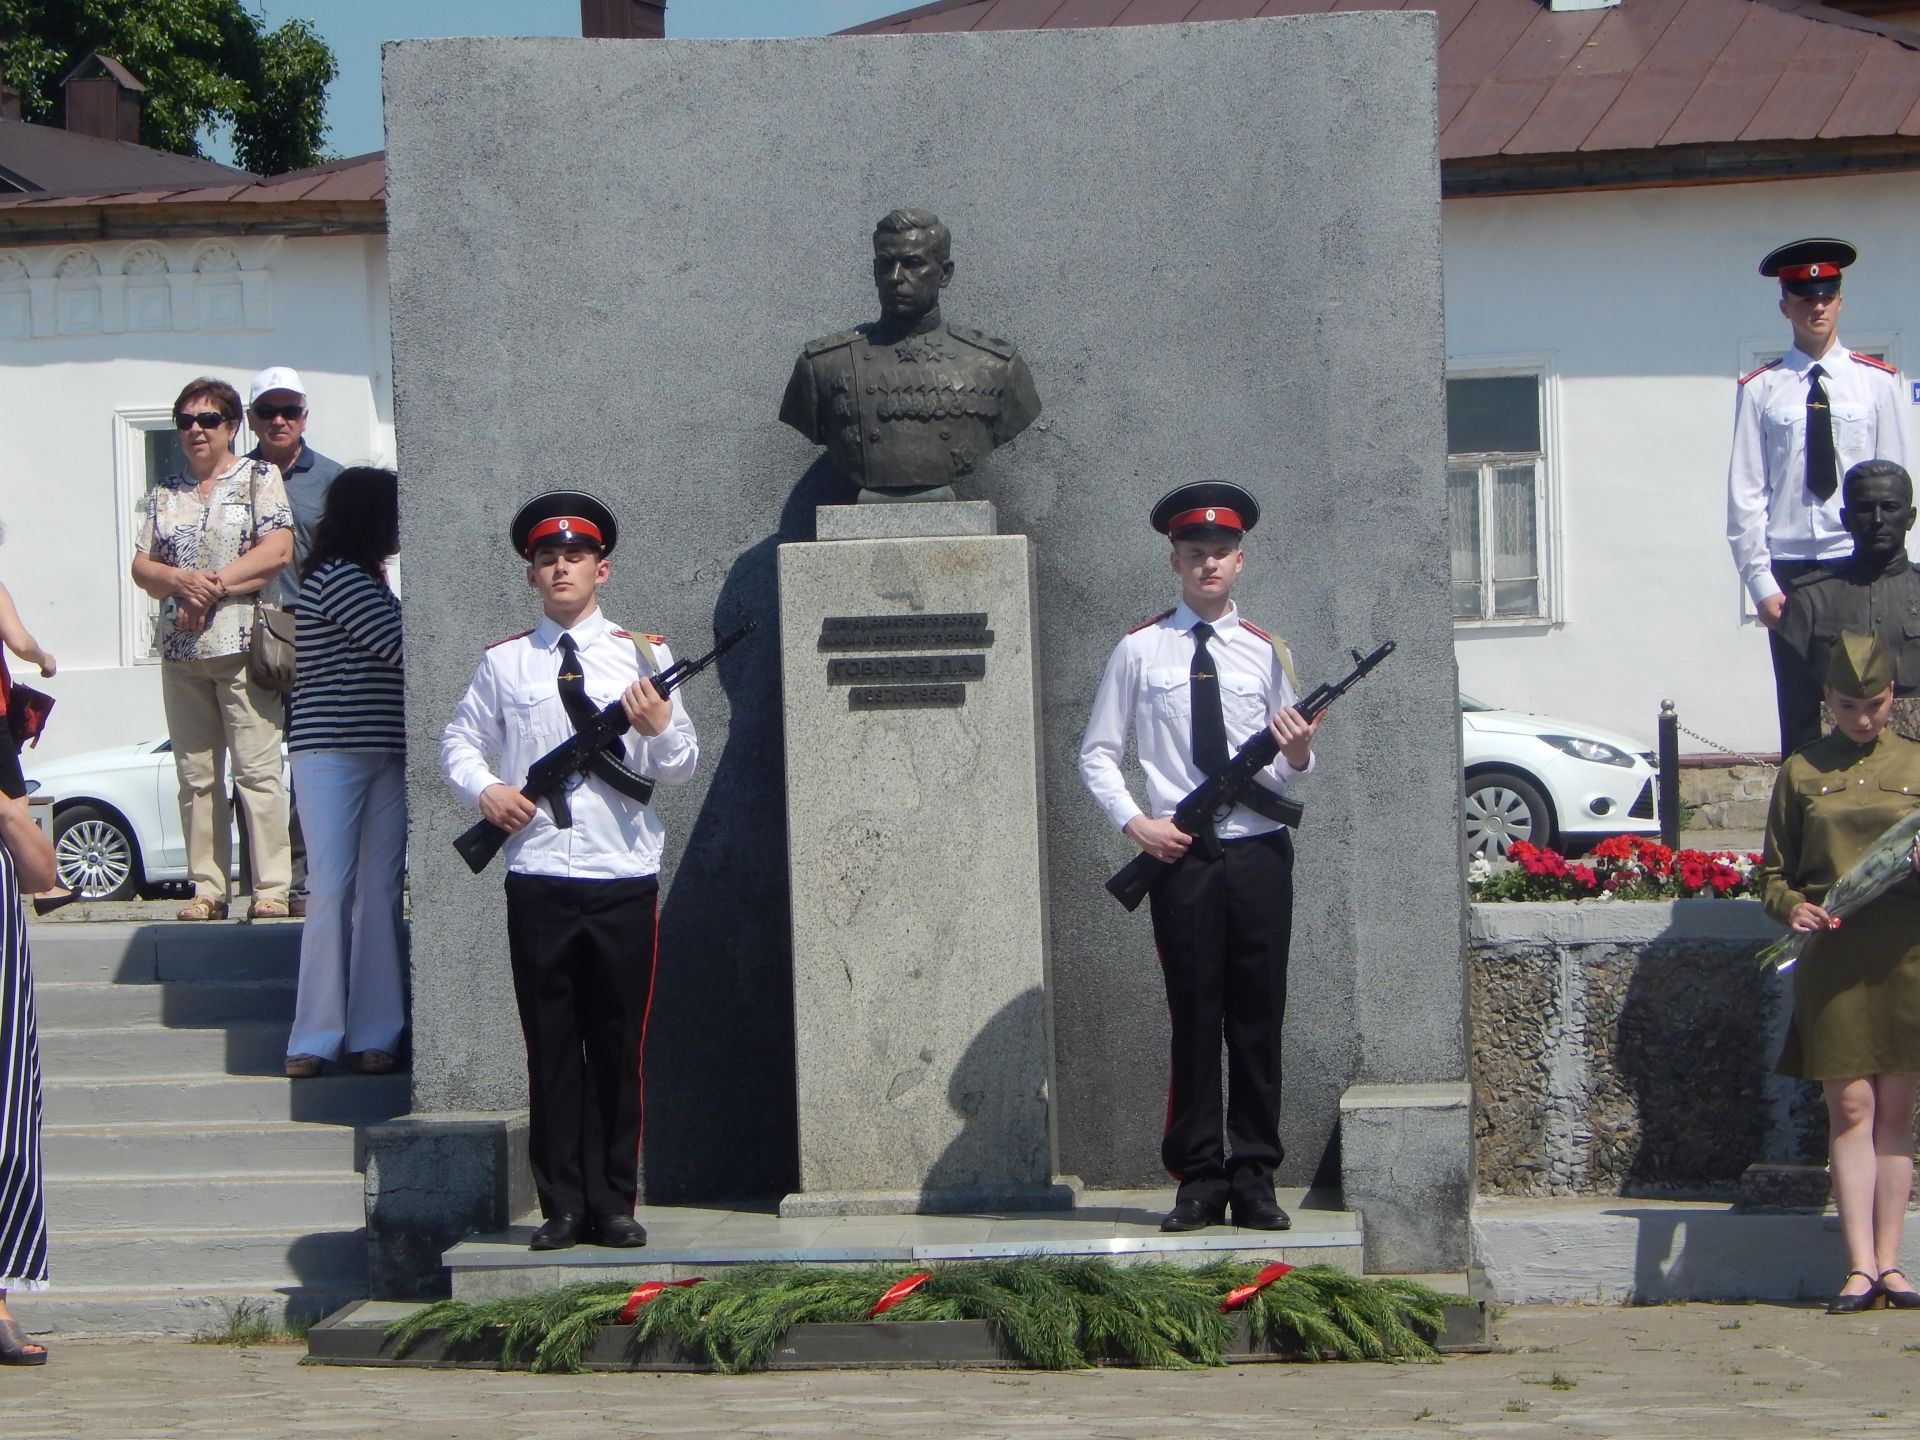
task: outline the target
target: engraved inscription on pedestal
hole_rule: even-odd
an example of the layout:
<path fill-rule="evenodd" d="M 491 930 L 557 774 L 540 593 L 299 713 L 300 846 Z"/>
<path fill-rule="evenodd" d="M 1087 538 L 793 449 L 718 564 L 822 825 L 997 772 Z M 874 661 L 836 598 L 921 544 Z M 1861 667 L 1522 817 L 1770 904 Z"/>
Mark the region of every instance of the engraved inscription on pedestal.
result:
<path fill-rule="evenodd" d="M 854 711 L 959 707 L 965 705 L 966 691 L 962 684 L 946 685 L 921 685 L 867 686 L 857 687 L 849 692 L 849 708 Z"/>
<path fill-rule="evenodd" d="M 848 708 L 855 711 L 962 707 L 966 702 L 966 682 L 985 680 L 987 656 L 981 652 L 955 655 L 899 655 L 838 657 L 827 660 L 828 685 L 849 685 Z M 870 616 L 831 616 L 824 619 L 817 649 L 828 651 L 884 648 L 991 646 L 994 638 L 985 611 L 955 614 Z"/>
<path fill-rule="evenodd" d="M 848 650 L 894 648 L 935 648 L 992 647 L 993 631 L 988 628 L 986 612 L 953 614 L 915 614 L 872 616 L 831 616 L 824 618 L 818 644 L 820 650 Z"/>

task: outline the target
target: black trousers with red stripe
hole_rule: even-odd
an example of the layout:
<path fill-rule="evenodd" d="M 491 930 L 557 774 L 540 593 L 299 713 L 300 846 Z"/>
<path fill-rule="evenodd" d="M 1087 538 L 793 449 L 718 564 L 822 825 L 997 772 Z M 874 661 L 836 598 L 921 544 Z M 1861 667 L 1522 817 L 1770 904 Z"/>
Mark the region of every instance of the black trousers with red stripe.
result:
<path fill-rule="evenodd" d="M 508 938 L 513 982 L 528 1057 L 531 1169 L 544 1216 L 631 1214 L 636 1200 L 643 1111 L 641 1058 L 656 957 L 657 878 L 571 879 L 509 873 L 506 879 Z"/>
<path fill-rule="evenodd" d="M 1208 861 L 1194 849 L 1151 891 L 1151 912 L 1172 1024 L 1172 1062 L 1162 1163 L 1179 1182 L 1178 1198 L 1218 1210 L 1230 1200 L 1272 1199 L 1274 1173 L 1284 1153 L 1279 1137 L 1282 1035 L 1293 898 L 1291 836 L 1283 831 L 1224 844 L 1222 859 Z M 1221 1111 L 1221 1053 L 1223 1036 L 1228 1059 L 1224 1138 Z"/>

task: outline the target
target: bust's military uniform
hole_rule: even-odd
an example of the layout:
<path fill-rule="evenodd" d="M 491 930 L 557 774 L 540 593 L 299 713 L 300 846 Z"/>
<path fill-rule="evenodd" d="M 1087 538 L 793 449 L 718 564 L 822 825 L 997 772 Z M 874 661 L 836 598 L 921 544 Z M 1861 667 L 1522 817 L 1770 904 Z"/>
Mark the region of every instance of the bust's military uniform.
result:
<path fill-rule="evenodd" d="M 1016 436 L 1040 414 L 1041 404 L 1028 368 L 1011 343 L 936 319 L 919 332 L 883 341 L 881 328 L 871 323 L 817 339 L 803 348 L 783 397 L 780 420 L 827 449 L 838 469 L 858 485 L 878 491 L 947 485 L 973 472 L 991 451 Z"/>
<path fill-rule="evenodd" d="M 1819 568 L 1786 582 L 1788 601 L 1777 635 L 1792 660 L 1790 695 L 1792 709 L 1781 712 L 1790 754 L 1820 738 L 1822 683 L 1839 637 L 1844 632 L 1875 636 L 1893 668 L 1896 697 L 1920 695 L 1920 571 L 1903 552 L 1895 555 L 1889 565 L 1877 568 L 1856 558 Z"/>

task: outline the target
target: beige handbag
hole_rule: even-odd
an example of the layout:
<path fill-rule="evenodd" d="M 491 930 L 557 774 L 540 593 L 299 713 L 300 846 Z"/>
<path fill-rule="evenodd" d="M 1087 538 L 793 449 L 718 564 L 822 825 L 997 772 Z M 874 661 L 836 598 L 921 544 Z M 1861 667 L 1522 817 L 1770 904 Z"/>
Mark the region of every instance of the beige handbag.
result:
<path fill-rule="evenodd" d="M 281 695 L 289 695 L 295 686 L 297 617 L 291 610 L 255 599 L 247 663 L 247 676 L 255 685 Z M 256 463 L 249 473 L 249 508 L 254 509 Z"/>

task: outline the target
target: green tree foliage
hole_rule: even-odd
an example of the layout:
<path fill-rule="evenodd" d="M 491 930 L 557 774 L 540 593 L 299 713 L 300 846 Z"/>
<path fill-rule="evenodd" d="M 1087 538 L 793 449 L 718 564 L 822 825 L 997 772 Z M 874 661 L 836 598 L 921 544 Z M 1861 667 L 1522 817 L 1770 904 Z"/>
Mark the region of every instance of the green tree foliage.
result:
<path fill-rule="evenodd" d="M 59 117 L 59 81 L 85 56 L 96 51 L 119 61 L 146 84 L 141 139 L 147 145 L 181 154 L 201 155 L 201 135 L 214 125 L 231 124 L 237 163 L 254 173 L 273 174 L 318 163 L 325 130 L 325 90 L 338 72 L 332 51 L 305 20 L 291 20 L 272 31 L 240 0 L 0 0 L 0 37 L 6 81 L 19 92 L 25 119 L 49 123 Z"/>

